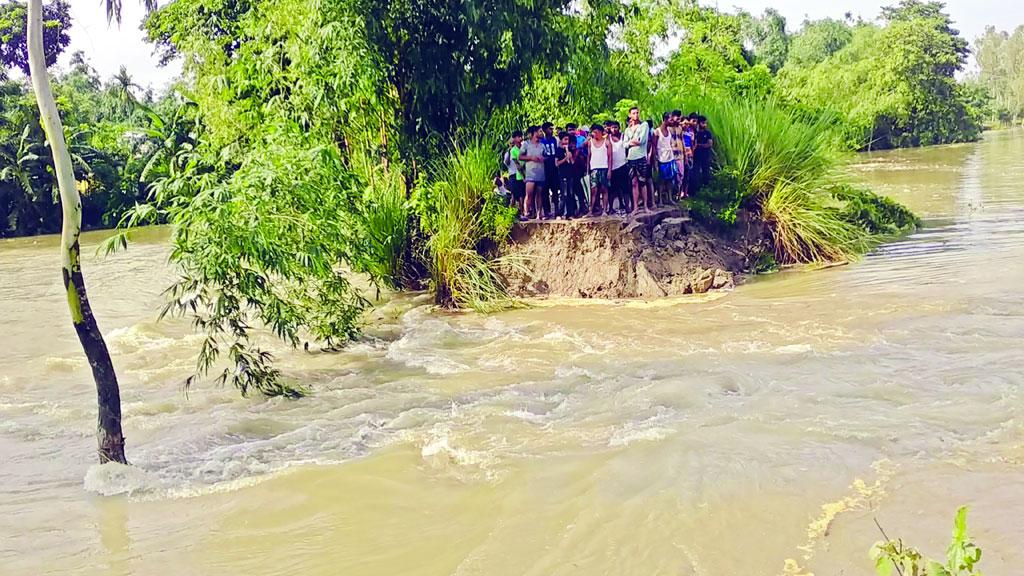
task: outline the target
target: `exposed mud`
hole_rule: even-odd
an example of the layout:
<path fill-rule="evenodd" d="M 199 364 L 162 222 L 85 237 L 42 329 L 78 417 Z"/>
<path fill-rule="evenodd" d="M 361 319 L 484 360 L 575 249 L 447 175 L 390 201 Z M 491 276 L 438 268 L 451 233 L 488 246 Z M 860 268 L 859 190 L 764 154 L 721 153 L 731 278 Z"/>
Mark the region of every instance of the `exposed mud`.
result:
<path fill-rule="evenodd" d="M 653 298 L 733 288 L 743 271 L 748 269 L 764 247 L 764 228 L 747 220 L 731 234 L 716 234 L 686 216 L 679 209 L 667 208 L 634 217 L 604 217 L 565 221 L 528 222 L 517 225 L 513 232 L 513 241 L 506 254 L 522 258 L 524 270 L 508 272 L 510 288 L 514 295 L 528 297 L 556 296 L 586 298 Z"/>

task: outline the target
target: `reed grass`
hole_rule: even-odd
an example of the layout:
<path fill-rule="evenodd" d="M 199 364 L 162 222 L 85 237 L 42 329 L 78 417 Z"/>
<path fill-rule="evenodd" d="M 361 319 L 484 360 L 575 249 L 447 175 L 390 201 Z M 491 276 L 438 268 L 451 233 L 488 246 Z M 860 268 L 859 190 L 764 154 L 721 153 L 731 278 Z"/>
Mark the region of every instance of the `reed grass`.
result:
<path fill-rule="evenodd" d="M 368 172 L 361 208 L 358 212 L 359 225 L 362 232 L 360 239 L 361 252 L 358 257 L 362 270 L 370 275 L 373 280 L 392 289 L 400 289 L 404 282 L 403 275 L 405 260 L 411 240 L 410 218 L 411 212 L 410 204 L 406 198 L 406 187 L 401 171 L 382 167 Z"/>
<path fill-rule="evenodd" d="M 466 307 L 485 313 L 512 306 L 515 302 L 508 294 L 501 268 L 508 262 L 481 253 L 486 240 L 498 246 L 506 240 L 515 218 L 514 210 L 501 206 L 493 191 L 493 178 L 497 168 L 497 149 L 478 136 L 462 144 L 453 145 L 451 153 L 429 168 L 433 180 L 421 187 L 418 196 L 418 207 L 423 227 L 429 237 L 426 243 L 426 257 L 437 304 L 451 308 Z"/>
<path fill-rule="evenodd" d="M 806 117 L 777 102 L 752 99 L 738 99 L 725 96 L 682 98 L 660 95 L 653 99 L 651 105 L 667 110 L 695 111 L 708 117 L 715 141 L 716 180 L 702 193 L 719 203 L 716 208 L 731 217 L 740 206 L 757 211 L 770 227 L 777 261 L 781 263 L 801 263 L 843 261 L 855 258 L 871 246 L 871 232 L 850 220 L 842 211 L 844 202 L 832 193 L 835 189 L 844 185 L 842 135 L 836 133 L 832 119 L 822 116 Z M 699 193 L 695 201 L 702 201 Z"/>

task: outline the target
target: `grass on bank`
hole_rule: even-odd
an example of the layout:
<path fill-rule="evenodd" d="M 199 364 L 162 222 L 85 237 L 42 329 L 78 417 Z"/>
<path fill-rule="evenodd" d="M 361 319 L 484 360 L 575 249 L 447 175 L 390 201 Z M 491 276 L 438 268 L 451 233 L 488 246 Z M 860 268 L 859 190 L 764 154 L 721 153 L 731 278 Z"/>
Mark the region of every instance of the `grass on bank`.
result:
<path fill-rule="evenodd" d="M 500 268 L 509 263 L 496 256 L 497 249 L 508 239 L 516 219 L 515 209 L 507 207 L 493 194 L 493 180 L 498 154 L 495 148 L 479 137 L 453 146 L 450 154 L 429 168 L 430 180 L 417 187 L 416 202 L 422 228 L 427 235 L 425 255 L 437 304 L 446 307 L 466 307 L 485 312 L 514 306 L 514 300 L 509 296 Z"/>
<path fill-rule="evenodd" d="M 359 238 L 361 271 L 367 273 L 377 283 L 391 289 L 400 289 L 406 285 L 405 273 L 407 256 L 412 242 L 412 231 L 410 225 L 411 208 L 406 196 L 405 180 L 400 170 L 385 167 L 367 169 L 363 176 L 365 186 L 359 210 L 355 212 L 359 234 Z"/>
<path fill-rule="evenodd" d="M 916 225 L 916 218 L 898 203 L 847 185 L 843 173 L 844 153 L 840 134 L 835 131 L 833 119 L 823 116 L 805 117 L 776 102 L 718 96 L 703 98 L 676 98 L 662 94 L 655 97 L 649 105 L 655 110 L 696 111 L 708 117 L 715 140 L 715 176 L 711 184 L 692 197 L 688 205 L 696 214 L 727 224 L 734 224 L 740 209 L 748 209 L 760 215 L 771 231 L 775 258 L 780 264 L 843 261 L 855 258 L 871 247 L 879 233 L 890 233 Z"/>

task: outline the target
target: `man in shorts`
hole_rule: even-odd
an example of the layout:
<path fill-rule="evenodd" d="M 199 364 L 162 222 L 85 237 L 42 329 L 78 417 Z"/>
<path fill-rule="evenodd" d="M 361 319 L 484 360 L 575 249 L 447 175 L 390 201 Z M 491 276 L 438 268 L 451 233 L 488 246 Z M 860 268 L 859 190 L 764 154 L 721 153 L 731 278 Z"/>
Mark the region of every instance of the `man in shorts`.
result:
<path fill-rule="evenodd" d="M 546 177 L 545 166 L 544 148 L 540 141 L 541 130 L 535 126 L 531 126 L 527 131 L 527 139 L 523 144 L 519 157 L 521 161 L 525 162 L 525 206 L 521 219 L 528 219 L 542 216 L 542 204 L 541 197 L 545 192 Z"/>
<path fill-rule="evenodd" d="M 652 146 L 655 152 L 658 169 L 658 183 L 657 204 L 669 203 L 673 196 L 673 191 L 677 181 L 677 174 L 678 166 L 675 154 L 674 143 L 671 131 L 671 116 L 670 112 L 664 112 L 660 126 L 654 132 Z"/>
<path fill-rule="evenodd" d="M 594 124 L 591 129 L 591 138 L 587 141 L 588 147 L 587 156 L 591 187 L 590 213 L 595 216 L 599 209 L 604 214 L 608 214 L 610 210 L 610 203 L 608 194 L 609 178 L 609 172 L 612 160 L 612 143 L 605 137 L 603 127 L 599 124 Z"/>
<path fill-rule="evenodd" d="M 686 198 L 686 148 L 684 134 L 683 119 L 681 110 L 672 110 L 669 127 L 672 135 L 674 157 L 677 165 L 677 173 L 675 190 L 679 199 Z"/>
<path fill-rule="evenodd" d="M 621 127 L 618 121 L 610 120 L 605 123 L 608 138 L 612 147 L 612 161 L 610 173 L 610 192 L 609 205 L 610 209 L 615 200 L 618 200 L 618 213 L 623 214 L 632 210 L 632 199 L 630 189 L 630 177 L 627 159 L 626 142 L 622 139 Z"/>
<path fill-rule="evenodd" d="M 639 211 L 641 200 L 641 191 L 646 198 L 644 204 L 646 208 L 650 209 L 652 201 L 648 186 L 650 178 L 650 167 L 648 161 L 648 141 L 650 129 L 648 124 L 640 120 L 640 112 L 638 107 L 634 107 L 629 110 L 629 122 L 623 136 L 627 147 L 627 161 L 632 185 L 633 207 L 633 215 Z"/>

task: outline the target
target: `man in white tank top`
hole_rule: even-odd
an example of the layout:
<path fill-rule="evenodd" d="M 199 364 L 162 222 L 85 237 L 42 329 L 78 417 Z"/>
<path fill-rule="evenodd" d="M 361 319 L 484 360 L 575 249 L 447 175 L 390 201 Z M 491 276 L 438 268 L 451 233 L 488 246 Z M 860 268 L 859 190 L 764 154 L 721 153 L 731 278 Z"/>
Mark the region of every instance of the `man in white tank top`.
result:
<path fill-rule="evenodd" d="M 661 205 L 670 202 L 672 197 L 672 190 L 676 182 L 678 166 L 676 162 L 670 125 L 670 113 L 666 112 L 663 116 L 662 122 L 655 131 L 653 138 L 655 152 L 657 156 L 658 170 L 658 185 L 657 204 Z"/>
<path fill-rule="evenodd" d="M 588 142 L 588 152 L 591 187 L 590 211 L 592 215 L 596 215 L 600 207 L 601 213 L 605 214 L 609 213 L 609 200 L 608 196 L 609 178 L 609 172 L 612 162 L 612 144 L 605 138 L 604 129 L 600 124 L 594 124 L 591 129 L 590 138 Z"/>

